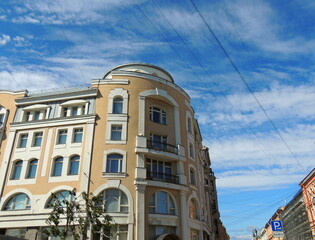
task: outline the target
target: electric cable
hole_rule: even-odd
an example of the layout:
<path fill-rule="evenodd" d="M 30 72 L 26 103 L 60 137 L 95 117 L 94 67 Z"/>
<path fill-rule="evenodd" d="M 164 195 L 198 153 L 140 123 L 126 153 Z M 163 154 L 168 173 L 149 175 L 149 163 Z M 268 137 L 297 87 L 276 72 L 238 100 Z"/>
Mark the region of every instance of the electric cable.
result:
<path fill-rule="evenodd" d="M 208 23 L 200 12 L 193 0 L 189 0 L 200 17 L 202 19 L 208 30 L 217 43 L 224 54 L 227 58 L 234 69 L 239 76 L 242 81 L 254 99 L 265 115 L 275 131 L 289 151 L 292 156 L 298 164 L 299 166 L 303 171 L 303 172 L 307 173 L 297 158 L 288 144 L 285 140 L 280 132 L 260 102 L 255 95 L 250 87 L 242 74 L 229 55 L 220 41 L 217 37 Z"/>

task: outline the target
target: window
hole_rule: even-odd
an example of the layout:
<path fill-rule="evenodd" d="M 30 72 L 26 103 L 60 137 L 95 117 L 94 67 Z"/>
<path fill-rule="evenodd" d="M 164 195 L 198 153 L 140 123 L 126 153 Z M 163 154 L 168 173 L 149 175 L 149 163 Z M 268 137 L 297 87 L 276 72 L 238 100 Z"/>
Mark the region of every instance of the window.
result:
<path fill-rule="evenodd" d="M 168 180 L 172 180 L 172 172 L 171 163 L 169 162 L 160 161 L 151 159 L 147 159 L 146 162 L 147 172 L 147 176 L 148 178 L 157 179 Z"/>
<path fill-rule="evenodd" d="M 20 210 L 29 209 L 31 208 L 30 201 L 29 197 L 25 194 L 24 193 L 20 193 L 15 195 L 14 195 L 5 205 L 3 210 L 7 211 L 14 210 Z"/>
<path fill-rule="evenodd" d="M 27 176 L 27 178 L 35 178 L 37 169 L 38 161 L 37 159 L 33 159 L 35 160 L 31 160 L 29 163 L 29 166 Z"/>
<path fill-rule="evenodd" d="M 119 212 L 128 213 L 128 201 L 127 197 L 125 193 L 118 189 L 112 188 L 105 190 L 102 194 L 102 198 L 104 206 L 104 209 L 106 213 L 112 213 Z"/>
<path fill-rule="evenodd" d="M 176 234 L 176 227 L 171 226 L 155 225 L 149 225 L 149 240 L 154 240 L 158 239 L 158 236 L 165 234 Z"/>
<path fill-rule="evenodd" d="M 189 146 L 189 156 L 192 158 L 194 158 L 194 153 L 193 144 L 190 143 Z"/>
<path fill-rule="evenodd" d="M 71 195 L 69 191 L 65 190 L 63 191 L 62 191 L 55 193 L 56 199 L 51 197 L 51 198 L 46 206 L 46 208 L 52 208 L 55 202 L 59 202 L 57 203 L 62 207 L 66 207 L 66 201 L 73 201 L 74 199 L 73 195 Z"/>
<path fill-rule="evenodd" d="M 22 168 L 23 162 L 22 160 L 19 160 L 15 162 L 13 168 L 12 178 L 10 179 L 16 180 L 20 179 L 21 172 Z"/>
<path fill-rule="evenodd" d="M 164 136 L 153 134 L 150 135 L 151 142 L 151 146 L 158 149 L 162 149 L 166 150 L 167 148 L 167 136 Z"/>
<path fill-rule="evenodd" d="M 71 112 L 72 110 L 71 115 L 73 116 L 77 116 L 78 114 L 78 107 L 76 106 L 74 107 L 72 107 Z"/>
<path fill-rule="evenodd" d="M 28 134 L 21 134 L 20 137 L 20 139 L 18 147 L 21 148 L 26 148 L 28 136 Z"/>
<path fill-rule="evenodd" d="M 188 117 L 187 120 L 187 129 L 189 133 L 192 133 L 192 122 L 190 117 Z"/>
<path fill-rule="evenodd" d="M 119 114 L 123 113 L 123 98 L 121 97 L 115 97 L 113 101 L 113 114 Z"/>
<path fill-rule="evenodd" d="M 57 145 L 58 144 L 66 144 L 67 134 L 67 130 L 59 130 L 58 135 Z"/>
<path fill-rule="evenodd" d="M 31 121 L 31 112 L 29 111 L 25 113 L 25 121 Z"/>
<path fill-rule="evenodd" d="M 74 129 L 73 140 L 74 143 L 80 143 L 82 142 L 83 128 L 78 128 L 80 129 Z"/>
<path fill-rule="evenodd" d="M 122 125 L 112 125 L 111 128 L 111 140 L 121 140 L 122 132 Z"/>
<path fill-rule="evenodd" d="M 36 147 L 37 147 L 41 146 L 42 140 L 43 132 L 38 132 L 34 134 L 33 146 Z"/>
<path fill-rule="evenodd" d="M 0 129 L 3 124 L 4 120 L 4 114 L 0 114 Z"/>
<path fill-rule="evenodd" d="M 40 118 L 40 111 L 35 111 L 34 114 L 34 120 L 39 120 Z"/>
<path fill-rule="evenodd" d="M 191 166 L 190 171 L 190 184 L 192 185 L 196 185 L 196 176 L 195 171 Z"/>
<path fill-rule="evenodd" d="M 52 176 L 61 176 L 62 172 L 63 162 L 63 158 L 61 157 L 59 157 L 55 159 L 54 162 L 53 167 Z"/>
<path fill-rule="evenodd" d="M 80 156 L 76 155 L 76 156 L 71 157 L 70 162 L 69 175 L 78 175 L 79 167 L 80 160 Z"/>
<path fill-rule="evenodd" d="M 154 122 L 166 125 L 166 112 L 163 110 L 157 107 L 150 107 L 150 120 Z"/>
<path fill-rule="evenodd" d="M 197 204 L 195 199 L 193 199 L 190 201 L 189 208 L 189 217 L 193 219 L 199 219 L 199 215 L 197 207 Z"/>
<path fill-rule="evenodd" d="M 121 173 L 122 171 L 122 166 L 123 156 L 119 154 L 111 154 L 107 156 L 106 167 L 106 173 Z"/>
<path fill-rule="evenodd" d="M 67 117 L 68 113 L 68 107 L 63 107 L 62 111 L 62 115 L 63 117 Z"/>
<path fill-rule="evenodd" d="M 175 214 L 175 207 L 174 202 L 171 196 L 166 192 L 162 191 L 158 191 L 151 196 L 149 203 L 149 213 L 160 214 L 176 215 Z"/>
<path fill-rule="evenodd" d="M 128 234 L 128 225 L 121 225 L 115 224 L 117 225 L 113 225 L 110 229 L 104 229 L 102 239 L 99 232 L 93 231 L 93 238 L 91 239 L 95 239 L 112 240 L 127 240 Z"/>

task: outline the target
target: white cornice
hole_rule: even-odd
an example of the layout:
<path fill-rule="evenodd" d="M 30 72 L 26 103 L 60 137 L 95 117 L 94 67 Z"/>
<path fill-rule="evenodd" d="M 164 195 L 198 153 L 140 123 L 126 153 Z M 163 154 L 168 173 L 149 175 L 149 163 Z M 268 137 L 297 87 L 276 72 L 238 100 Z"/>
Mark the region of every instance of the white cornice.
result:
<path fill-rule="evenodd" d="M 94 79 L 96 80 L 92 80 L 92 85 L 127 85 L 131 82 L 127 79 Z"/>
<path fill-rule="evenodd" d="M 11 126 L 10 131 L 18 130 L 31 129 L 41 128 L 58 126 L 62 125 L 63 126 L 77 124 L 91 123 L 95 123 L 95 119 L 96 115 L 80 115 L 80 116 L 68 118 L 59 118 L 37 121 L 33 121 L 18 123 L 12 123 Z"/>

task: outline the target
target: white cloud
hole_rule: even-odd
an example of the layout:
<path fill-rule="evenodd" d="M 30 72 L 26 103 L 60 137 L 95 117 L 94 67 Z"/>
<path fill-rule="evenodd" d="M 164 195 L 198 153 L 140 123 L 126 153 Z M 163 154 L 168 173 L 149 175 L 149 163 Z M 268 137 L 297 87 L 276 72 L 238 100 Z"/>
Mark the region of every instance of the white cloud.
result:
<path fill-rule="evenodd" d="M 17 36 L 13 38 L 14 44 L 16 47 L 22 47 L 29 46 L 30 44 L 25 38 L 20 36 Z"/>
<path fill-rule="evenodd" d="M 8 44 L 6 43 L 10 42 L 11 39 L 9 35 L 4 34 L 3 33 L 1 38 L 0 36 L 0 46 L 3 45 L 1 46 Z"/>

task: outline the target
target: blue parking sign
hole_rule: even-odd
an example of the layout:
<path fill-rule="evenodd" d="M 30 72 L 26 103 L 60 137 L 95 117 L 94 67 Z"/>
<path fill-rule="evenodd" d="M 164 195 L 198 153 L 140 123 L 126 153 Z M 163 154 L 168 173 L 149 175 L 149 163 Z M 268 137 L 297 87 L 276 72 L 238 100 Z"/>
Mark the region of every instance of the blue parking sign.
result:
<path fill-rule="evenodd" d="M 271 221 L 272 232 L 273 231 L 283 231 L 283 228 L 282 221 L 278 220 L 274 221 Z"/>

